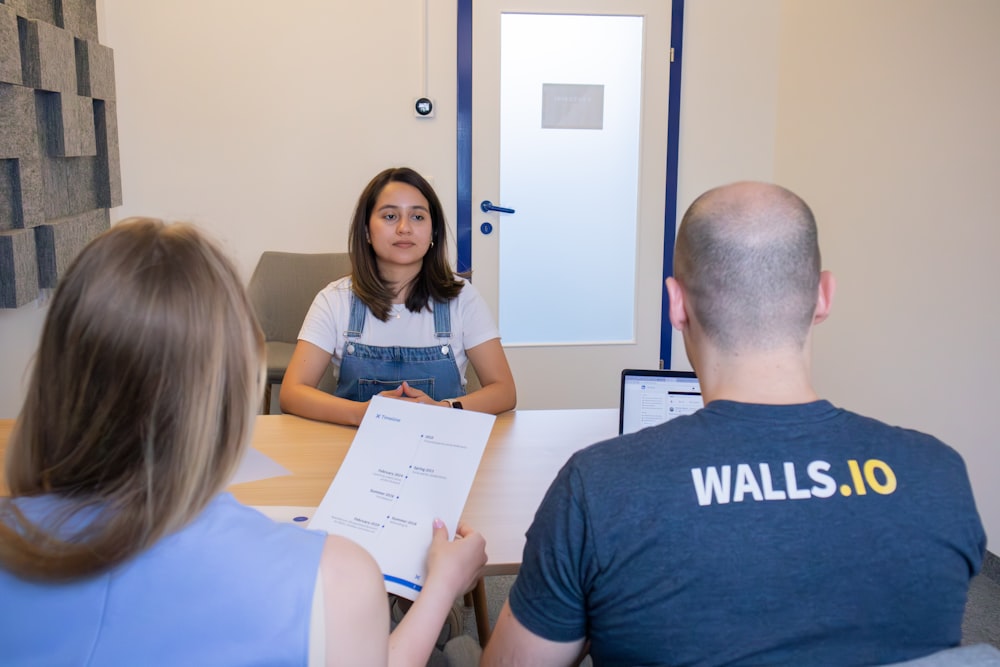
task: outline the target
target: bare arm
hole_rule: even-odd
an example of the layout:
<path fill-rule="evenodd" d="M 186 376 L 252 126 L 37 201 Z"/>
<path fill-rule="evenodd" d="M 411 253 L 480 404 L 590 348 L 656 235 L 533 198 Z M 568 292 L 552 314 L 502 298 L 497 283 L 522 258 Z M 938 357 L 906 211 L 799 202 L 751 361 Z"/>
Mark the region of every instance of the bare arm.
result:
<path fill-rule="evenodd" d="M 389 617 L 382 575 L 374 559 L 359 545 L 343 537 L 328 536 L 322 553 L 320 567 L 322 572 L 324 613 L 327 647 L 325 661 L 327 667 L 348 667 L 356 665 L 387 665 Z"/>
<path fill-rule="evenodd" d="M 423 667 L 427 663 L 444 622 L 456 598 L 471 589 L 480 576 L 486 562 L 485 541 L 480 534 L 462 525 L 455 540 L 449 542 L 447 528 L 437 520 L 428 557 L 428 576 L 420 595 L 394 631 L 388 635 L 389 622 L 388 607 L 382 574 L 370 554 L 354 542 L 339 536 L 328 536 L 321 559 L 326 637 L 326 666 L 331 667 L 362 665 L 379 665 Z"/>
<path fill-rule="evenodd" d="M 482 388 L 461 398 L 464 408 L 486 413 L 497 414 L 513 409 L 516 404 L 516 390 L 513 376 L 500 340 L 496 337 L 467 350 L 466 353 L 480 381 Z"/>
<path fill-rule="evenodd" d="M 539 637 L 523 626 L 512 613 L 508 601 L 504 605 L 480 663 L 481 667 L 512 665 L 531 667 L 569 666 L 579 664 L 585 647 L 584 638 L 571 642 L 556 642 Z"/>
<path fill-rule="evenodd" d="M 485 541 L 482 535 L 463 525 L 459 526 L 455 540 L 449 542 L 447 528 L 439 521 L 435 521 L 433 540 L 428 555 L 427 564 L 428 572 L 425 584 L 413 605 L 390 636 L 389 649 L 389 660 L 391 665 L 425 665 L 445 620 L 456 598 L 471 589 L 479 578 L 486 563 Z"/>
<path fill-rule="evenodd" d="M 331 359 L 331 355 L 312 343 L 299 339 L 283 379 L 280 394 L 281 411 L 313 419 L 347 425 L 359 425 L 367 409 L 368 403 L 357 402 L 331 395 L 317 388 L 325 370 Z"/>

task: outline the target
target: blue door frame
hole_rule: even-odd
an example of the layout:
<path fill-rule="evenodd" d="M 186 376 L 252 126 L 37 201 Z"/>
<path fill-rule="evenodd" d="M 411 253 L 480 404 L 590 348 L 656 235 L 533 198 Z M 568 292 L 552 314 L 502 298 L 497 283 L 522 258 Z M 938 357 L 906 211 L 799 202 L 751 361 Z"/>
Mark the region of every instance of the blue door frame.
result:
<path fill-rule="evenodd" d="M 472 22 L 473 0 L 457 0 L 457 217 L 456 222 L 457 268 L 460 273 L 470 271 L 472 267 L 472 199 L 471 195 L 472 173 L 472 52 Z M 664 223 L 663 268 L 663 279 L 672 274 L 672 263 L 677 221 L 677 173 L 678 159 L 683 21 L 685 0 L 671 0 L 672 8 L 671 33 L 672 57 L 670 68 Z M 672 329 L 668 316 L 668 296 L 663 288 L 660 342 L 660 359 L 663 368 L 671 368 L 671 345 Z"/>

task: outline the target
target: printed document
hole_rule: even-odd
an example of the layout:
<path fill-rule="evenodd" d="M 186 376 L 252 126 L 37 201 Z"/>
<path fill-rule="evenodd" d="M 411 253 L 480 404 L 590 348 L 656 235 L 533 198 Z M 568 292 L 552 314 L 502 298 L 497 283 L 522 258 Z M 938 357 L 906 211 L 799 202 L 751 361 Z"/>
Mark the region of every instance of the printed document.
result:
<path fill-rule="evenodd" d="M 369 551 L 382 569 L 387 591 L 412 600 L 420 593 L 426 574 L 426 553 L 432 538 L 434 518 L 441 518 L 453 538 L 496 416 L 476 412 L 424 405 L 377 396 L 372 400 L 342 465 L 308 527 L 350 538 Z"/>

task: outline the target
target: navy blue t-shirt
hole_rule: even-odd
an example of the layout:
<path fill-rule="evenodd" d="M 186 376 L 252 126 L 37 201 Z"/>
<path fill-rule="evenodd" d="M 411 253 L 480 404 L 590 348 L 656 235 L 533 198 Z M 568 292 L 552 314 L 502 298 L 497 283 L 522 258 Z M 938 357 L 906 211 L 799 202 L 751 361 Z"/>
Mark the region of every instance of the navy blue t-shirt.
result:
<path fill-rule="evenodd" d="M 931 436 L 862 417 L 822 401 L 801 405 L 777 406 L 714 401 L 697 413 L 586 448 L 571 457 L 550 487 L 529 530 L 520 573 L 511 592 L 510 605 L 517 620 L 535 635 L 558 642 L 589 638 L 595 665 L 865 665 L 906 661 L 959 643 L 969 581 L 980 568 L 986 541 L 961 455 Z"/>

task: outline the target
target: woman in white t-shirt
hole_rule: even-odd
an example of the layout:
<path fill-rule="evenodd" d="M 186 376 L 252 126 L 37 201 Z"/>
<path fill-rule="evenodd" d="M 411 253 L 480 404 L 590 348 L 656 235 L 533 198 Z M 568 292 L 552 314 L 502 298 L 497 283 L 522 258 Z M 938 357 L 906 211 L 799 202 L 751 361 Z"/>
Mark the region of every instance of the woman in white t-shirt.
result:
<path fill-rule="evenodd" d="M 317 295 L 307 315 L 281 387 L 281 410 L 315 419 L 357 426 L 374 395 L 496 414 L 514 408 L 516 397 L 514 381 L 500 341 L 499 333 L 485 302 L 472 285 L 455 275 L 448 264 L 447 237 L 443 209 L 433 188 L 420 174 L 406 167 L 383 170 L 368 184 L 360 196 L 349 231 L 352 274 L 327 286 Z M 316 388 L 329 363 L 339 367 L 337 390 L 331 395 Z M 464 392 L 466 364 L 471 363 L 483 387 L 469 395 Z"/>

